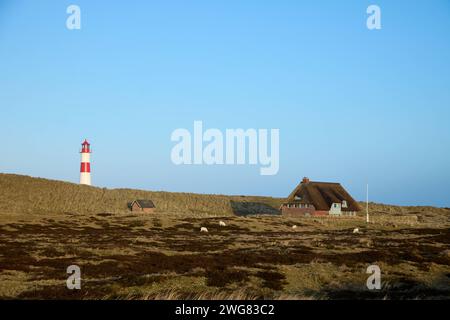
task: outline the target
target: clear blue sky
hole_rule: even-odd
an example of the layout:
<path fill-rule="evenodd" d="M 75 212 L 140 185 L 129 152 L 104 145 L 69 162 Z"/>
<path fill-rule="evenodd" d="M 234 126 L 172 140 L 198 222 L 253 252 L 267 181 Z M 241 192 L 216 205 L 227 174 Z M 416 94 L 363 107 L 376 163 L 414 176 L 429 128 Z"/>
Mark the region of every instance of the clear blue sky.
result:
<path fill-rule="evenodd" d="M 420 1 L 258 1 L 254 0 L 198 1 L 48 1 L 0 0 L 0 134 L 2 139 L 0 171 L 78 182 L 79 176 L 79 147 L 85 136 L 93 143 L 93 181 L 96 186 L 210 193 L 287 196 L 304 175 L 316 180 L 339 181 L 358 199 L 365 199 L 365 184 L 370 183 L 371 200 L 384 203 L 450 206 L 450 2 L 446 0 Z M 259 176 L 259 166 L 174 166 L 170 159 L 170 133 L 177 128 L 192 128 L 194 120 L 202 120 L 206 128 L 280 128 L 280 170 L 276 176 Z M 371 4 L 380 5 L 382 12 L 382 30 L 371 31 L 366 28 L 366 7 Z M 66 29 L 66 7 L 74 3 L 81 7 L 82 29 L 76 32 Z"/>

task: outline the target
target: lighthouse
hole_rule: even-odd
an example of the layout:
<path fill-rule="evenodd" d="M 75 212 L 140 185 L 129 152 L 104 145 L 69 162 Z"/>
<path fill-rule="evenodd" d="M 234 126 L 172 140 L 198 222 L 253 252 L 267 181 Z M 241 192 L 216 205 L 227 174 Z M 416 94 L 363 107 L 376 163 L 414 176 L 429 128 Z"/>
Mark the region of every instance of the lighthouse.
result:
<path fill-rule="evenodd" d="M 91 185 L 90 155 L 91 153 L 90 146 L 89 142 L 85 139 L 85 140 L 82 144 L 81 154 L 81 158 L 80 179 L 80 184 L 87 185 Z"/>

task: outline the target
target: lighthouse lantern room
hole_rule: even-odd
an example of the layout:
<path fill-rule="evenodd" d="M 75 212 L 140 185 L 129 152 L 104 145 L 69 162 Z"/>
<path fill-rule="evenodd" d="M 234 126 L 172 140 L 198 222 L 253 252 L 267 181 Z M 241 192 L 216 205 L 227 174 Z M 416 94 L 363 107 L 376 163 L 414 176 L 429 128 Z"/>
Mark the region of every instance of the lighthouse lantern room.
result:
<path fill-rule="evenodd" d="M 85 139 L 85 140 L 82 144 L 82 148 L 80 154 L 81 154 L 81 158 L 80 179 L 80 184 L 89 185 L 91 185 L 91 176 L 90 159 L 91 149 L 90 151 L 90 146 L 89 142 Z"/>

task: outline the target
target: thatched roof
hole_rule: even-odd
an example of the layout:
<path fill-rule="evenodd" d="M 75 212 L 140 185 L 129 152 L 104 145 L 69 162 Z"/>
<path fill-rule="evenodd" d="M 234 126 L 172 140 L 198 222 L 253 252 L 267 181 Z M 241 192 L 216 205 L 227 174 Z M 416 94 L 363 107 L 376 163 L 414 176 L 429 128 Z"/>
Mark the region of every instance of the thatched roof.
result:
<path fill-rule="evenodd" d="M 132 202 L 131 205 L 132 206 L 135 204 L 133 203 L 137 203 L 137 205 L 141 208 L 155 208 L 155 207 L 154 203 L 150 200 L 136 200 Z"/>
<path fill-rule="evenodd" d="M 333 203 L 341 203 L 345 200 L 347 203 L 347 208 L 342 207 L 341 211 L 360 211 L 361 209 L 359 205 L 339 183 L 319 182 L 310 181 L 306 177 L 294 190 L 289 196 L 287 200 L 288 203 L 301 203 L 313 205 L 316 210 L 320 210 L 329 211 Z"/>

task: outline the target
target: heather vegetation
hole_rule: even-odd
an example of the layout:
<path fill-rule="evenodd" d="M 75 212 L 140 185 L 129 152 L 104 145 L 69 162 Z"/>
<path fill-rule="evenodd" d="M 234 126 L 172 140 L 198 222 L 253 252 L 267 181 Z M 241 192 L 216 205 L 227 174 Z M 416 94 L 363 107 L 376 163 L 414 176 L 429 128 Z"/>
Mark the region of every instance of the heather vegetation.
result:
<path fill-rule="evenodd" d="M 281 199 L 257 197 L 236 197 L 127 190 L 106 190 L 66 183 L 13 175 L 0 175 L 0 298 L 39 299 L 308 299 L 449 299 L 450 292 L 450 210 L 443 208 L 421 207 L 399 207 L 370 203 L 371 223 L 366 224 L 364 215 L 354 218 L 281 217 L 276 209 Z M 155 214 L 129 212 L 126 203 L 134 198 L 151 198 L 159 208 Z M 74 264 L 80 267 L 82 275 L 82 290 L 68 290 L 66 286 L 67 267 Z M 366 268 L 372 264 L 379 265 L 382 273 L 382 290 L 368 290 Z M 200 233 L 201 226 L 207 228 L 208 232 Z M 356 227 L 360 233 L 352 233 Z"/>

